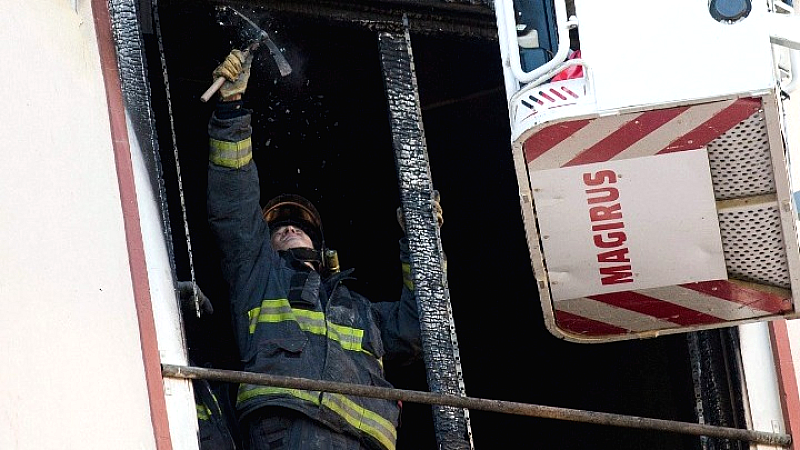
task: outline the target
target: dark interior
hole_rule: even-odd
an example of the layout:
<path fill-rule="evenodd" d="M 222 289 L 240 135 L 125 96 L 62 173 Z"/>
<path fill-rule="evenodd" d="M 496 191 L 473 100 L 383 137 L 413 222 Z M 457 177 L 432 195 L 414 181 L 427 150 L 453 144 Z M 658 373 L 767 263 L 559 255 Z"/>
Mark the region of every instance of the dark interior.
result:
<path fill-rule="evenodd" d="M 411 39 L 433 184 L 441 192 L 445 221 L 440 235 L 448 261 L 448 280 L 467 396 L 690 422 L 696 422 L 695 399 L 685 335 L 600 344 L 575 344 L 556 338 L 546 330 L 531 267 L 520 211 L 498 44 L 495 40 L 460 35 L 412 32 Z M 375 301 L 396 299 L 401 286 L 397 241 L 402 235 L 394 214 L 400 200 L 376 31 L 366 25 L 268 9 L 269 2 L 253 2 L 247 12 L 282 47 L 294 73 L 282 79 L 265 49 L 257 51 L 245 100 L 254 113 L 254 154 L 262 178 L 262 203 L 280 192 L 296 192 L 314 201 L 323 216 L 327 245 L 338 250 L 342 267 L 355 267 L 356 289 Z M 146 34 L 148 62 L 166 188 L 170 196 L 170 215 L 179 278 L 191 278 L 173 151 L 177 148 L 197 282 L 213 302 L 216 314 L 198 319 L 189 314 L 185 319 L 187 341 L 196 364 L 238 370 L 217 253 L 207 227 L 205 207 L 207 148 L 206 124 L 214 104 L 198 99 L 210 84 L 212 70 L 232 48 L 245 46 L 241 24 L 221 23 L 214 3 L 161 1 L 157 4 L 158 33 Z M 480 450 L 513 448 L 604 449 L 701 449 L 701 440 L 694 436 L 471 410 L 470 415 L 475 447 Z M 398 449 L 436 449 L 429 405 L 405 403 Z M 386 367 L 390 378 L 397 388 L 427 390 L 424 363 L 405 367 Z M 160 38 L 166 63 L 170 104 L 166 100 L 159 50 Z"/>

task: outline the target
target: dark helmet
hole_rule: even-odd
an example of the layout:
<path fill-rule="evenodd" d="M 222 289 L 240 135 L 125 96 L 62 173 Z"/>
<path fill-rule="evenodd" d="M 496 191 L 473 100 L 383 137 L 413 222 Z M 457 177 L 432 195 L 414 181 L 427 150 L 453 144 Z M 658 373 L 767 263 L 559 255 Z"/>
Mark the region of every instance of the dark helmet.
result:
<path fill-rule="evenodd" d="M 299 227 L 309 236 L 317 250 L 321 250 L 324 242 L 320 214 L 312 203 L 304 197 L 294 194 L 281 194 L 270 200 L 262 209 L 263 216 L 267 223 L 271 231 L 285 225 L 293 225 Z"/>

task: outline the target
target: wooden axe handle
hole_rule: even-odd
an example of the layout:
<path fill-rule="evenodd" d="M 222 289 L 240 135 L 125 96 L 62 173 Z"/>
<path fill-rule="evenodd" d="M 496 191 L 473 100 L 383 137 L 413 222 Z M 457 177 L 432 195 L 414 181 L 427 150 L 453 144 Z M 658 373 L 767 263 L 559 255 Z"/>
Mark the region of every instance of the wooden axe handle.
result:
<path fill-rule="evenodd" d="M 202 102 L 207 102 L 214 93 L 216 93 L 226 80 L 224 77 L 219 77 L 214 80 L 212 85 L 202 94 L 200 98 Z"/>

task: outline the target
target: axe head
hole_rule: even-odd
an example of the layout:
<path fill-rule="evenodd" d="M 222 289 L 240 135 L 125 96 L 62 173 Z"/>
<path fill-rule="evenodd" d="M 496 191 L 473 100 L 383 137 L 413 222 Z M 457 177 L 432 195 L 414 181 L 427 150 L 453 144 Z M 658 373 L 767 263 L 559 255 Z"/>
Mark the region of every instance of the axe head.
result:
<path fill-rule="evenodd" d="M 292 70 L 284 55 L 270 37 L 268 33 L 261 28 L 252 20 L 233 7 L 227 6 L 221 6 L 217 8 L 218 12 L 218 19 L 219 23 L 229 24 L 238 22 L 241 26 L 238 26 L 239 36 L 247 45 L 248 50 L 255 50 L 261 44 L 265 44 L 268 48 L 272 57 L 276 64 L 282 77 L 290 74 Z"/>

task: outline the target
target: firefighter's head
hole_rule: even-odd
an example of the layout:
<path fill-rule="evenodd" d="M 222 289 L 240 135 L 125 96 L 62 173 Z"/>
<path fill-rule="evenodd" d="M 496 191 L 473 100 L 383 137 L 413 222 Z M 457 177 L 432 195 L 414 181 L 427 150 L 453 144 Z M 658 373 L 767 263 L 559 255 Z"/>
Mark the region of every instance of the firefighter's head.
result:
<path fill-rule="evenodd" d="M 321 251 L 323 244 L 322 225 L 320 215 L 312 203 L 303 197 L 293 194 L 281 194 L 268 202 L 262 209 L 263 216 L 270 228 L 272 245 L 275 250 L 288 250 L 294 248 L 312 248 Z"/>

